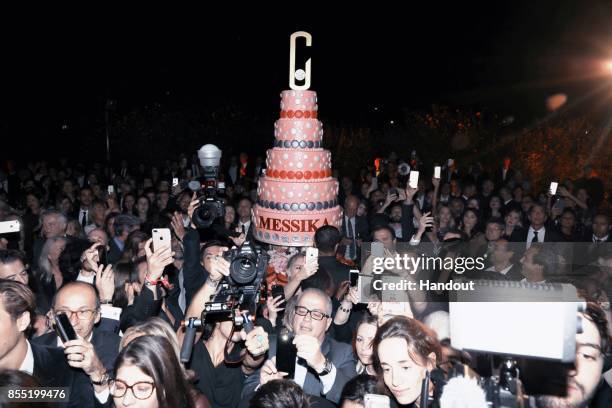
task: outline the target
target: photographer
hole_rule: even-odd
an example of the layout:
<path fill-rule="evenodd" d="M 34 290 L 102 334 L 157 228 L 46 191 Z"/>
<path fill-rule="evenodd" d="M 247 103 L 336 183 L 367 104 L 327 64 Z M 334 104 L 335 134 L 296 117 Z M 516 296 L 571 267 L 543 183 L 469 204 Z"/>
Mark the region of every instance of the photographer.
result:
<path fill-rule="evenodd" d="M 234 322 L 230 320 L 207 321 L 204 325 L 202 339 L 195 342 L 189 366 L 198 376 L 196 387 L 204 394 L 214 407 L 235 407 L 240 400 L 240 395 L 246 376 L 250 375 L 261 363 L 268 348 L 268 336 L 261 327 L 256 327 L 247 334 L 243 329 L 239 332 L 234 332 Z M 206 261 L 206 267 L 209 273 L 205 283 L 195 295 L 186 312 L 186 318 L 195 317 L 200 318 L 206 302 L 215 294 L 223 278 L 229 275 L 230 263 L 221 256 L 227 248 L 219 247 L 215 251 L 211 250 Z M 230 358 L 235 361 L 228 361 Z"/>

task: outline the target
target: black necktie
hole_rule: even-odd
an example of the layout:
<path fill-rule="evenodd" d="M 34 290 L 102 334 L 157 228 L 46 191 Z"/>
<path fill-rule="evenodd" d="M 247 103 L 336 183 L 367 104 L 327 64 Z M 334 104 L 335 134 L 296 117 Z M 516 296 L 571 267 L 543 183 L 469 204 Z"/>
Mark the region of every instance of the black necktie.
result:
<path fill-rule="evenodd" d="M 87 215 L 86 211 L 82 210 L 82 213 L 81 224 L 84 229 L 87 224 L 87 219 L 86 215 Z"/>
<path fill-rule="evenodd" d="M 242 224 L 242 234 L 246 235 L 246 233 L 245 224 Z"/>
<path fill-rule="evenodd" d="M 534 236 L 532 240 L 531 239 L 531 243 L 535 243 L 539 242 L 538 237 L 538 231 L 534 231 L 536 230 L 532 231 L 534 232 Z"/>

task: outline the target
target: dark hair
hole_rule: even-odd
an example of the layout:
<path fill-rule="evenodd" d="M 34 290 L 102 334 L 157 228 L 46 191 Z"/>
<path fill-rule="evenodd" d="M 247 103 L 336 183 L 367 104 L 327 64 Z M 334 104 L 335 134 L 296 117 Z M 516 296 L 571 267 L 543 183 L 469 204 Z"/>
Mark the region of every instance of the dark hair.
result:
<path fill-rule="evenodd" d="M 377 391 L 377 381 L 375 377 L 365 374 L 360 374 L 347 382 L 343 388 L 340 399 L 340 406 L 346 401 L 349 401 L 363 405 L 365 394 L 375 394 Z"/>
<path fill-rule="evenodd" d="M 327 270 L 320 266 L 319 266 L 318 270 L 312 275 L 306 279 L 302 281 L 300 287 L 304 290 L 311 288 L 318 289 L 326 293 L 327 293 L 330 288 L 334 287 L 334 281 L 331 275 Z"/>
<path fill-rule="evenodd" d="M 134 209 L 136 202 L 136 197 L 133 193 L 129 192 L 123 196 L 122 209 L 121 209 L 123 213 L 127 213 L 128 210 L 125 205 L 126 201 L 126 199 L 128 196 L 132 196 L 133 199 L 134 197 L 134 204 L 132 210 Z M 123 183 L 125 183 L 130 184 L 127 181 Z"/>
<path fill-rule="evenodd" d="M 110 231 L 107 229 L 109 221 L 112 219 L 115 219 L 121 213 L 117 212 L 111 212 L 105 217 L 104 226 L 103 228 L 109 237 L 109 239 L 113 239 L 115 237 L 110 235 Z"/>
<path fill-rule="evenodd" d="M 228 245 L 218 240 L 210 240 L 206 242 L 205 242 L 200 251 L 200 258 L 203 258 L 204 254 L 206 250 L 207 249 L 213 246 L 226 247 Z"/>
<path fill-rule="evenodd" d="M 23 313 L 29 313 L 30 317 L 30 327 L 35 322 L 36 299 L 35 295 L 29 287 L 19 282 L 4 279 L 0 279 L 0 296 L 2 300 L 3 307 L 10 316 L 13 321 L 17 320 Z"/>
<path fill-rule="evenodd" d="M 83 254 L 92 244 L 92 242 L 86 239 L 71 237 L 69 237 L 64 248 L 61 253 L 58 260 L 58 264 L 64 280 L 64 282 L 70 282 L 76 280 L 77 277 L 83 265 L 81 258 Z"/>
<path fill-rule="evenodd" d="M 27 262 L 25 253 L 21 251 L 12 249 L 0 249 L 0 264 L 7 264 L 19 261 L 26 267 L 27 266 Z"/>
<path fill-rule="evenodd" d="M 122 262 L 133 262 L 137 258 L 139 250 L 139 245 L 149 239 L 149 235 L 147 233 L 140 230 L 135 230 L 130 232 L 125 243 L 124 249 L 121 255 L 120 260 Z"/>
<path fill-rule="evenodd" d="M 533 257 L 533 263 L 537 265 L 542 266 L 543 270 L 543 274 L 545 278 L 550 278 L 550 272 L 555 270 L 559 263 L 555 257 L 555 253 L 545 247 L 543 243 L 539 242 L 540 243 L 534 243 L 529 247 L 537 250 L 537 253 Z"/>
<path fill-rule="evenodd" d="M 441 361 L 441 348 L 436 336 L 435 332 L 420 322 L 414 319 L 401 316 L 395 316 L 379 327 L 373 342 L 373 364 L 378 376 L 379 381 L 378 385 L 380 390 L 386 390 L 384 383 L 383 373 L 378 353 L 379 346 L 383 340 L 390 338 L 400 338 L 406 341 L 410 358 L 417 363 L 422 365 L 431 353 L 435 353 L 436 361 Z"/>
<path fill-rule="evenodd" d="M 335 227 L 330 225 L 326 225 L 317 229 L 315 233 L 314 238 L 315 246 L 321 251 L 328 253 L 334 252 L 337 244 L 341 241 L 340 231 Z"/>
<path fill-rule="evenodd" d="M 113 267 L 115 288 L 112 300 L 112 306 L 120 308 L 126 308 L 128 305 L 128 300 L 127 295 L 125 292 L 125 282 L 129 283 L 138 282 L 138 276 L 137 265 L 131 262 L 119 262 Z"/>
<path fill-rule="evenodd" d="M 159 336 L 140 336 L 129 343 L 121 350 L 115 362 L 115 379 L 120 368 L 125 364 L 130 364 L 137 367 L 153 379 L 154 385 L 157 392 L 157 400 L 160 408 L 191 407 L 195 404 L 190 397 L 189 386 L 185 379 L 182 369 L 172 345 L 166 338 Z"/>
<path fill-rule="evenodd" d="M 469 238 L 473 237 L 477 232 L 481 231 L 481 223 L 482 219 L 480 213 L 477 209 L 469 208 L 465 208 L 465 209 L 461 215 L 460 219 L 460 223 L 461 225 L 460 229 L 464 234 L 463 226 L 464 228 L 464 224 L 463 220 L 465 216 L 468 212 L 472 212 L 476 217 L 477 220 L 476 223 L 470 232 L 471 236 L 467 238 Z"/>
<path fill-rule="evenodd" d="M 249 402 L 249 408 L 307 408 L 311 406 L 309 399 L 301 387 L 292 381 L 283 379 L 276 379 L 268 382 L 259 388 Z"/>
<path fill-rule="evenodd" d="M 588 319 L 594 323 L 599 333 L 600 337 L 600 343 L 601 353 L 605 356 L 607 355 L 610 344 L 610 338 L 608 334 L 608 322 L 605 313 L 597 302 L 588 301 L 586 310 L 584 313 Z"/>
<path fill-rule="evenodd" d="M 397 239 L 396 238 L 396 234 L 393 228 L 392 228 L 388 225 L 379 225 L 381 224 L 377 225 L 372 229 L 371 234 L 372 240 L 374 240 L 374 234 L 379 231 L 385 230 L 389 232 L 391 235 L 393 240 Z"/>
<path fill-rule="evenodd" d="M 505 228 L 505 223 L 502 218 L 498 217 L 491 217 L 487 222 L 486 224 L 494 224 L 498 225 L 503 231 Z"/>
<path fill-rule="evenodd" d="M 374 316 L 369 313 L 365 313 L 358 322 L 356 326 L 355 325 L 355 330 L 353 334 L 352 343 L 353 351 L 356 357 L 357 355 L 356 348 L 356 344 L 357 332 L 359 328 L 362 324 L 368 324 L 376 326 L 378 326 L 378 324 L 377 317 Z"/>

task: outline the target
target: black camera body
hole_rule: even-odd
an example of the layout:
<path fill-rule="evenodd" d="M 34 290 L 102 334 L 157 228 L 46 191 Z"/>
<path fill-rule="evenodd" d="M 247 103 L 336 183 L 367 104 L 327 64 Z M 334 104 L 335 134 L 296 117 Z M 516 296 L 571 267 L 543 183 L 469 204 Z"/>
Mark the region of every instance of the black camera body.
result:
<path fill-rule="evenodd" d="M 264 280 L 269 259 L 269 255 L 258 247 L 254 245 L 249 241 L 245 241 L 241 247 L 237 248 L 233 248 L 223 254 L 223 258 L 230 263 L 230 272 L 227 278 L 231 286 L 242 286 L 249 285 L 255 282 L 259 285 Z"/>
<path fill-rule="evenodd" d="M 225 184 L 218 181 L 218 166 L 208 166 L 203 168 L 203 176 L 198 195 L 199 204 L 197 209 L 193 212 L 192 220 L 195 226 L 202 229 L 209 228 L 216 220 L 225 216 L 225 204 L 222 198 L 225 192 Z"/>
<path fill-rule="evenodd" d="M 214 315 L 218 319 L 233 318 L 236 310 L 248 311 L 251 315 L 255 315 L 261 293 L 264 288 L 265 277 L 269 260 L 269 254 L 247 241 L 242 246 L 225 252 L 223 256 L 230 264 L 230 272 L 218 289 L 212 300 L 206 303 L 203 314 L 207 316 Z M 206 320 L 204 315 L 201 320 Z"/>

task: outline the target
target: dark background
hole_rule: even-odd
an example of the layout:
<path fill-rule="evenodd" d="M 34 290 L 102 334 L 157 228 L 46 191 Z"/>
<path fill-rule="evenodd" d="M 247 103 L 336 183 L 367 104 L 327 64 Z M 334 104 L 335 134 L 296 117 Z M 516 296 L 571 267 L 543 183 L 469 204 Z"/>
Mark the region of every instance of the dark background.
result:
<path fill-rule="evenodd" d="M 327 6 L 304 3 L 301 9 L 289 10 L 285 4 L 276 5 L 275 12 L 233 4 L 229 10 L 161 10 L 153 17 L 147 13 L 127 15 L 120 10 L 88 12 L 76 17 L 24 17 L 24 21 L 4 32 L 2 106 L 0 129 L 3 141 L 13 142 L 10 149 L 2 148 L 0 158 L 54 158 L 59 155 L 104 159 L 105 105 L 109 98 L 117 103 L 109 116 L 114 161 L 132 154 L 144 161 L 190 151 L 205 143 L 216 143 L 227 152 L 238 152 L 238 146 L 257 154 L 272 146 L 274 120 L 278 118 L 280 91 L 288 88 L 289 35 L 300 29 L 312 33 L 312 89 L 318 92 L 321 118 L 327 127 L 358 126 L 378 131 L 402 123 L 408 110 L 428 110 L 432 104 L 490 112 L 495 121 L 511 115 L 515 128 L 527 127 L 546 117 L 545 97 L 558 92 L 568 94 L 568 114 L 592 114 L 596 122 L 608 118 L 612 87 L 600 88 L 610 79 L 602 76 L 599 63 L 612 55 L 612 1 L 532 1 L 415 5 L 411 2 L 371 5 L 361 10 L 353 4 Z"/>

